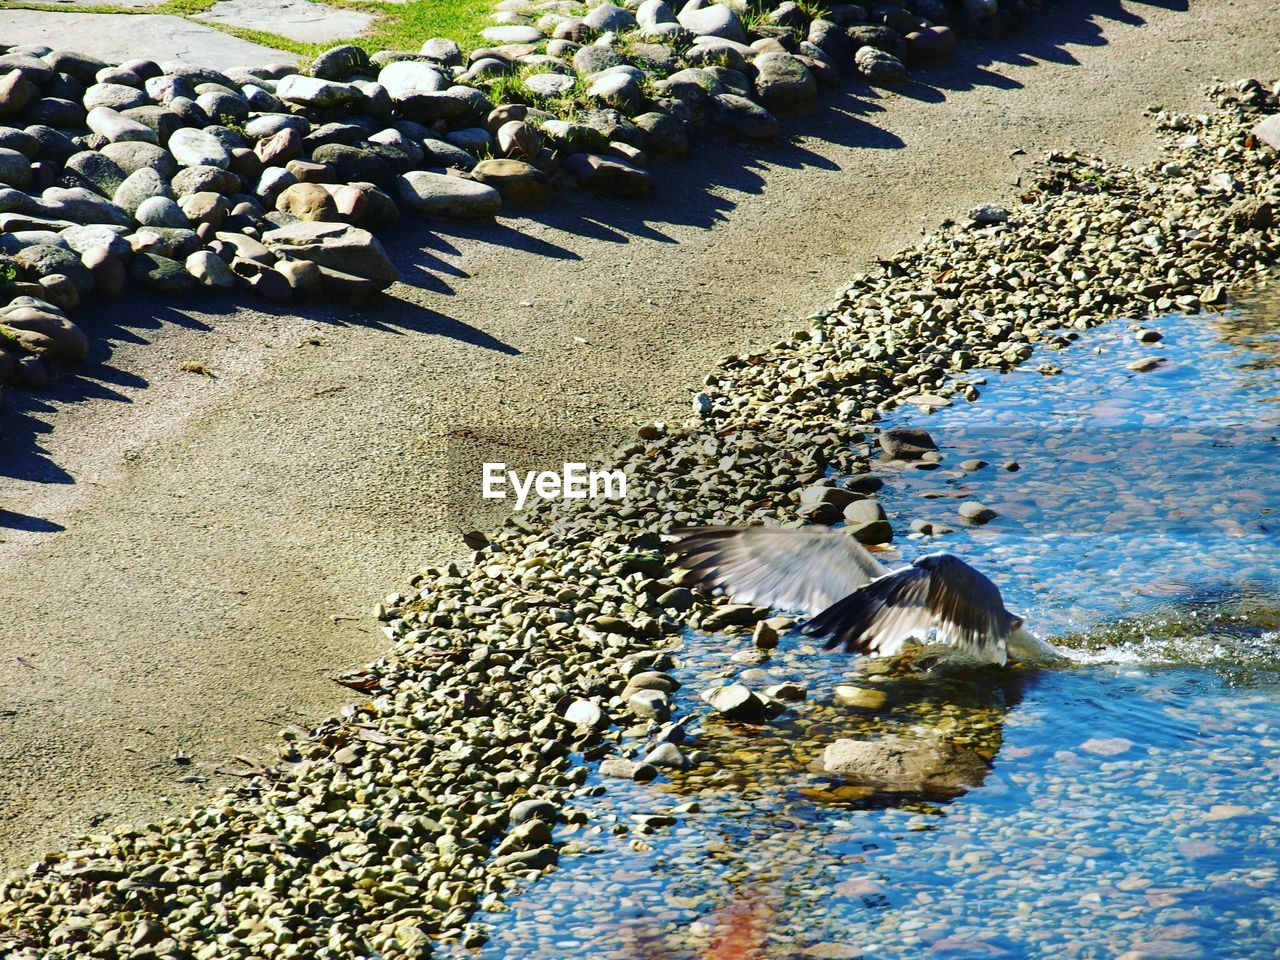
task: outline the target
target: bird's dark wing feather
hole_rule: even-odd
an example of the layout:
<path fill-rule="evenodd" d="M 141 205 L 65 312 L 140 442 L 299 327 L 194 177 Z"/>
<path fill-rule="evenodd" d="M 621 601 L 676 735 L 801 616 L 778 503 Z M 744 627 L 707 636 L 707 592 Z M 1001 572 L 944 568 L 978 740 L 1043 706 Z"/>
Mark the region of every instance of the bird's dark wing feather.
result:
<path fill-rule="evenodd" d="M 813 614 L 889 571 L 850 535 L 838 531 L 764 527 L 687 528 L 671 531 L 676 540 L 673 549 L 679 556 L 678 564 L 698 574 L 698 585 L 709 590 L 719 590 L 743 602 Z"/>
<path fill-rule="evenodd" d="M 803 628 L 807 634 L 829 637 L 828 649 L 843 645 L 845 651 L 886 655 L 897 653 L 908 639 L 924 640 L 933 629 L 937 642 L 953 646 L 972 656 L 1003 664 L 1007 656 L 1006 639 L 1023 621 L 1006 610 L 998 588 L 980 572 L 958 558 L 948 554 L 933 554 L 917 559 L 912 566 L 880 578 L 846 596 L 812 618 Z"/>

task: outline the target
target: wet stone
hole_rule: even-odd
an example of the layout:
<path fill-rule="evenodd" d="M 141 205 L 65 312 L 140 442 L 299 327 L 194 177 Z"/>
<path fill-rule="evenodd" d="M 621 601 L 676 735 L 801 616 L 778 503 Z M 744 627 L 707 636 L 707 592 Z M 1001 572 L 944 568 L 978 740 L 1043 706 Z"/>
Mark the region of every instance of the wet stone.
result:
<path fill-rule="evenodd" d="M 644 782 L 652 781 L 657 775 L 657 771 L 654 766 L 646 762 L 640 763 L 628 759 L 617 757 L 609 757 L 602 761 L 599 767 L 601 775 L 606 777 Z"/>

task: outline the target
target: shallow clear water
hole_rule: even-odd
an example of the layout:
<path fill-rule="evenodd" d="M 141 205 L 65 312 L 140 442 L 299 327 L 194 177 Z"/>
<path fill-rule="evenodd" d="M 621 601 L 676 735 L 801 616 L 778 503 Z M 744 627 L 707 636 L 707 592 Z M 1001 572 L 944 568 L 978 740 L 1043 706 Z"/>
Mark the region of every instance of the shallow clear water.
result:
<path fill-rule="evenodd" d="M 1065 669 L 888 676 L 882 665 L 821 652 L 794 635 L 762 666 L 730 662 L 729 653 L 750 648 L 748 638 L 691 634 L 681 660 L 682 708 L 699 712 L 695 694 L 721 676 L 736 675 L 755 688 L 786 680 L 804 683 L 810 699 L 765 728 L 705 721 L 692 743 L 721 757 L 723 768 L 639 785 L 610 781 L 608 794 L 578 801 L 592 816 L 591 826 L 556 831 L 586 852 L 563 855 L 560 869 L 508 901 L 508 912 L 485 914 L 493 935 L 479 957 L 915 958 L 920 957 L 1275 957 L 1280 954 L 1280 342 L 1280 301 L 1262 299 L 1224 316 L 1161 319 L 1162 342 L 1144 347 L 1119 323 L 1088 333 L 1062 352 L 1041 352 L 1066 373 L 1048 377 L 1029 369 L 989 379 L 980 402 L 896 419 L 929 429 L 945 455 L 938 469 L 891 471 L 882 500 L 901 535 L 915 517 L 955 525 L 944 537 L 900 541 L 895 552 L 907 559 L 934 548 L 955 551 L 987 571 L 1037 630 L 1068 645 L 1080 662 Z M 835 737 L 911 732 L 918 723 L 975 747 L 993 761 L 984 783 L 953 799 L 885 798 L 809 771 L 808 764 Z M 887 708 L 866 717 L 832 703 L 837 682 L 882 690 Z M 981 528 L 959 522 L 956 505 L 976 498 L 999 515 Z M 701 808 L 649 833 L 636 817 L 664 813 L 695 799 Z M 1167 358 L 1154 372 L 1134 373 L 1125 364 L 1145 354 Z M 976 457 L 991 464 L 970 472 L 957 466 Z"/>

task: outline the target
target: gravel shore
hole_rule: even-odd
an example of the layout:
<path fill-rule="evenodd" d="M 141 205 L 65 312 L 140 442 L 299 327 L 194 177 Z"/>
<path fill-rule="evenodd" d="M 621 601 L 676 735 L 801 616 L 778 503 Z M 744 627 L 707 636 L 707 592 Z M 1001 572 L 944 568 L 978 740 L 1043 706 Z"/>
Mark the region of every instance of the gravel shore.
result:
<path fill-rule="evenodd" d="M 744 633 L 770 612 L 702 598 L 685 590 L 664 559 L 660 533 L 674 525 L 704 522 L 835 522 L 846 504 L 869 497 L 868 471 L 891 477 L 893 466 L 875 460 L 876 412 L 907 402 L 928 409 L 979 398 L 982 378 L 966 371 L 1046 361 L 1044 350 L 1069 343 L 1074 332 L 1108 320 L 1214 309 L 1280 254 L 1274 228 L 1277 160 L 1276 93 L 1252 80 L 1217 90 L 1219 109 L 1206 116 L 1159 115 L 1169 153 L 1155 164 L 1135 170 L 1074 153 L 1051 154 L 1015 204 L 981 206 L 855 282 L 804 330 L 761 351 L 727 359 L 708 378 L 687 424 L 649 424 L 616 458 L 632 479 L 629 505 L 536 509 L 512 520 L 469 563 L 424 569 L 380 611 L 393 652 L 343 680 L 361 699 L 313 729 L 286 729 L 278 764 L 245 772 L 243 784 L 181 818 L 82 840 L 76 849 L 50 855 L 0 888 L 0 922 L 15 956 L 140 957 L 429 956 L 433 939 L 484 940 L 470 913 L 557 860 L 556 826 L 582 820 L 572 801 L 591 761 L 603 760 L 613 774 L 642 778 L 661 774 L 624 734 L 649 730 L 660 742 L 678 742 L 661 705 L 684 627 Z M 715 762 L 692 751 L 686 761 Z"/>

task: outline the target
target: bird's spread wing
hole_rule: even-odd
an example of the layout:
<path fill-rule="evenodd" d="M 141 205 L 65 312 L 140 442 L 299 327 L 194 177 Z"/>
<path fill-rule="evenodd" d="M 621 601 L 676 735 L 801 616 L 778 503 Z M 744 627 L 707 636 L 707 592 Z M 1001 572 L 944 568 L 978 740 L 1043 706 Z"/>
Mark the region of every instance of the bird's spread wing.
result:
<path fill-rule="evenodd" d="M 681 557 L 678 564 L 698 574 L 698 584 L 708 590 L 718 589 L 739 601 L 812 614 L 821 611 L 858 588 L 889 571 L 850 535 L 836 531 L 765 527 L 686 528 L 671 532 L 677 541 L 673 549 Z"/>
<path fill-rule="evenodd" d="M 811 619 L 803 628 L 807 634 L 829 637 L 828 648 L 843 646 L 846 651 L 887 655 L 897 654 L 907 639 L 925 640 L 931 630 L 935 631 L 936 642 L 952 646 L 973 657 L 1003 665 L 1007 659 L 1007 636 L 1023 622 L 1005 609 L 999 590 L 989 579 L 960 559 L 948 554 L 933 554 L 917 559 L 913 565 L 875 580 L 838 601 Z"/>

